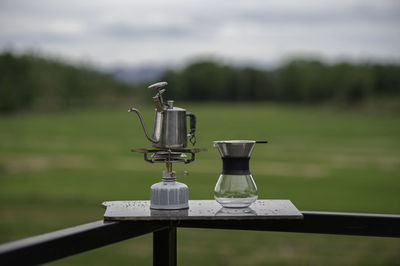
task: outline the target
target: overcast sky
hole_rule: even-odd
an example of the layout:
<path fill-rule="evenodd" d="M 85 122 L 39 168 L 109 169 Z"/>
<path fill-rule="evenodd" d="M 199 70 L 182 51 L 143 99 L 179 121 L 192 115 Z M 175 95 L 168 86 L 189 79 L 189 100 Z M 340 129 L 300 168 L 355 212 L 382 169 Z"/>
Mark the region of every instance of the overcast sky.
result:
<path fill-rule="evenodd" d="M 199 56 L 208 56 L 225 59 L 234 62 L 256 63 L 270 65 L 297 55 L 316 55 L 331 61 L 344 58 L 352 60 L 371 60 L 400 62 L 400 1 L 377 0 L 373 1 L 363 0 L 305 1 L 284 0 L 280 1 L 254 0 L 237 1 L 233 0 L 188 0 L 184 1 L 170 0 L 147 0 L 139 1 L 125 0 L 95 1 L 73 0 L 64 1 L 50 0 L 0 0 L 0 49 L 19 51 L 34 50 L 79 61 L 91 62 L 100 66 L 155 64 L 181 64 L 192 58 Z"/>

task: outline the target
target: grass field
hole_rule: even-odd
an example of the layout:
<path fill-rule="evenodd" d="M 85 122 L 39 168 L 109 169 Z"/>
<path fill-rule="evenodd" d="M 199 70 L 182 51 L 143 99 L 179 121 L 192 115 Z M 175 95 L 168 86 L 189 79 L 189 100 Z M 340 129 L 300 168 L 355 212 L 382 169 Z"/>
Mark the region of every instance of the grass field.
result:
<path fill-rule="evenodd" d="M 251 169 L 259 190 L 259 199 L 289 199 L 301 210 L 313 210 L 380 213 L 400 213 L 400 115 L 382 112 L 374 113 L 357 110 L 345 111 L 329 107 L 281 106 L 249 103 L 245 104 L 177 104 L 196 114 L 198 119 L 198 147 L 209 148 L 208 152 L 200 153 L 194 163 L 185 166 L 177 165 L 176 170 L 189 170 L 189 176 L 180 179 L 190 187 L 190 199 L 212 199 L 214 187 L 222 165 L 218 152 L 212 148 L 212 141 L 224 139 L 267 139 L 270 143 L 256 146 L 251 161 Z M 145 163 L 141 154 L 130 153 L 130 147 L 149 147 L 137 117 L 127 113 L 128 106 L 111 109 L 86 109 L 50 114 L 29 113 L 0 117 L 0 243 L 102 219 L 104 210 L 100 207 L 101 202 L 108 200 L 130 200 L 149 199 L 149 185 L 159 181 L 163 166 Z M 287 233 L 192 229 L 178 229 L 178 265 L 400 265 L 400 240 L 391 238 L 336 236 Z M 152 237 L 148 235 L 54 262 L 51 265 L 152 265 Z M 142 110 L 148 126 L 152 127 L 152 107 L 143 105 Z"/>

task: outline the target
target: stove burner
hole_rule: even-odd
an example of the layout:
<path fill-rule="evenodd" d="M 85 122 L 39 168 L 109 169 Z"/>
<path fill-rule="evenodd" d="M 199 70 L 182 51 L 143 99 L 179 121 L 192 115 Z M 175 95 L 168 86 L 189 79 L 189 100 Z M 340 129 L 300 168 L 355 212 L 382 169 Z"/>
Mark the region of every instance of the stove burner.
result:
<path fill-rule="evenodd" d="M 206 151 L 208 150 L 203 148 L 181 149 L 167 149 L 169 150 L 161 149 L 147 149 L 143 148 L 139 149 L 133 148 L 130 151 L 135 152 L 144 153 L 144 160 L 150 163 L 170 163 L 183 162 L 186 164 L 193 162 L 195 159 L 195 154 L 201 151 Z M 190 158 L 185 154 L 191 154 Z"/>
<path fill-rule="evenodd" d="M 154 153 L 151 155 L 152 161 L 157 162 L 185 162 L 187 157 L 185 153 L 175 152 L 167 152 L 162 151 Z"/>

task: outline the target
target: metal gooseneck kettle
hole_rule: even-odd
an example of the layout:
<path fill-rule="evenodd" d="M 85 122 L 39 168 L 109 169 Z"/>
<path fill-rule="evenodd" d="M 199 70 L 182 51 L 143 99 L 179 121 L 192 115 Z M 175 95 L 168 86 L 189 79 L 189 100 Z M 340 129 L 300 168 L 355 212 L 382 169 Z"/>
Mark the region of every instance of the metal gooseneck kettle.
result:
<path fill-rule="evenodd" d="M 196 142 L 195 132 L 196 130 L 196 118 L 194 114 L 178 107 L 173 107 L 174 101 L 168 99 L 167 104 L 164 103 L 162 95 L 165 91 L 164 87 L 169 84 L 166 82 L 159 82 L 149 86 L 148 88 L 157 90 L 157 94 L 153 98 L 155 106 L 154 127 L 152 137 L 149 134 L 144 122 L 144 120 L 139 110 L 132 108 L 127 111 L 131 112 L 135 112 L 138 116 L 147 138 L 152 144 L 153 148 L 164 149 L 179 149 L 186 148 L 188 138 L 193 146 Z M 186 119 L 189 115 L 190 119 L 190 132 L 187 134 L 187 124 Z"/>

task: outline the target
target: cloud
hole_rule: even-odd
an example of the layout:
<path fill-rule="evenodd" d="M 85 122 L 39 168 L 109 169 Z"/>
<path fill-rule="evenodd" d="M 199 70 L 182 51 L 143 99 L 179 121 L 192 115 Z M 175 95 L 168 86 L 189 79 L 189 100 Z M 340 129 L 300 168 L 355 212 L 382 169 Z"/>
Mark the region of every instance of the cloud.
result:
<path fill-rule="evenodd" d="M 400 2 L 387 0 L 379 1 L 357 0 L 318 1 L 314 0 L 284 1 L 251 0 L 245 1 L 200 0 L 186 1 L 173 0 L 127 1 L 122 0 L 106 1 L 83 1 L 79 0 L 61 1 L 48 0 L 24 1 L 14 1 L 2 0 L 0 6 L 0 49 L 12 44 L 20 50 L 35 48 L 75 59 L 88 58 L 103 64 L 139 64 L 145 62 L 181 62 L 192 56 L 200 54 L 210 54 L 232 58 L 232 60 L 277 61 L 290 55 L 299 53 L 316 54 L 329 58 L 343 57 L 356 58 L 370 58 L 400 60 L 400 13 Z"/>
<path fill-rule="evenodd" d="M 191 29 L 183 26 L 184 25 L 166 25 L 156 26 L 148 25 L 140 27 L 136 25 L 130 25 L 118 23 L 114 24 L 105 25 L 97 29 L 96 33 L 105 36 L 113 38 L 122 39 L 130 39 L 134 40 L 151 38 L 164 39 L 164 38 L 169 39 L 183 38 L 191 35 Z"/>

